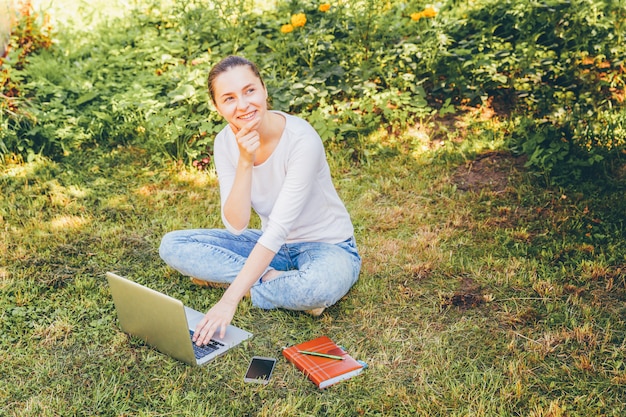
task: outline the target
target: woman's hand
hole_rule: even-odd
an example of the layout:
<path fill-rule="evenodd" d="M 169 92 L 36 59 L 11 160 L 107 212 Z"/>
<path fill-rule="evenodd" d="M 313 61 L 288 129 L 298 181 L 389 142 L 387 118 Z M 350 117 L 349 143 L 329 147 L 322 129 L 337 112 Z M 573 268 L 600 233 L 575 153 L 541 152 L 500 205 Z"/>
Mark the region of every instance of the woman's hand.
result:
<path fill-rule="evenodd" d="M 250 289 L 257 280 L 261 277 L 275 255 L 274 252 L 257 243 L 251 252 L 241 271 L 222 296 L 219 302 L 214 305 L 206 314 L 197 326 L 194 333 L 193 340 L 198 346 L 208 343 L 213 335 L 219 331 L 218 335 L 221 338 L 225 337 L 226 329 L 232 320 L 236 311 L 239 302 Z"/>
<path fill-rule="evenodd" d="M 226 329 L 232 320 L 238 304 L 222 299 L 212 307 L 196 327 L 192 340 L 199 346 L 209 343 L 214 334 L 218 334 L 220 338 L 225 337 Z"/>
<path fill-rule="evenodd" d="M 240 156 L 244 158 L 247 162 L 254 163 L 255 155 L 260 146 L 260 136 L 257 130 L 261 122 L 261 118 L 255 118 L 239 129 L 231 123 L 231 128 L 235 134 L 240 152 Z"/>

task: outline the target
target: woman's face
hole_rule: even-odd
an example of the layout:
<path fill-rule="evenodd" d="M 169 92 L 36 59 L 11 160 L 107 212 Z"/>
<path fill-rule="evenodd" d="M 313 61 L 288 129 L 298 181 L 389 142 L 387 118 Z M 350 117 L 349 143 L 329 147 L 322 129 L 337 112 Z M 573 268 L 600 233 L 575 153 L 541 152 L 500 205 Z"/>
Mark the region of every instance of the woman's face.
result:
<path fill-rule="evenodd" d="M 267 92 L 262 82 L 254 73 L 251 69 L 246 66 L 235 66 L 217 76 L 213 82 L 215 104 L 219 114 L 238 130 L 251 121 L 257 118 L 263 118 L 267 111 Z"/>

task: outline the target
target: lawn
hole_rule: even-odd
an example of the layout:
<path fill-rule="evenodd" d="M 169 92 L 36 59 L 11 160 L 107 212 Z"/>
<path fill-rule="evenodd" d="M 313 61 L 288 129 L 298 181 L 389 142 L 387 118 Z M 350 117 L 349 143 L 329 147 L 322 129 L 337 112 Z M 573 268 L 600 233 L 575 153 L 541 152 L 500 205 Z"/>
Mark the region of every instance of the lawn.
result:
<path fill-rule="evenodd" d="M 198 88 L 208 57 L 199 67 L 163 54 L 158 45 L 177 46 L 176 18 L 152 15 L 149 8 L 139 19 L 150 29 L 144 33 L 130 26 L 121 31 L 86 32 L 75 47 L 33 57 L 27 92 L 34 92 L 42 108 L 24 107 L 38 117 L 0 121 L 15 128 L 7 142 L 29 146 L 44 136 L 58 146 L 53 158 L 33 151 L 22 157 L 3 156 L 0 179 L 0 416 L 533 416 L 623 416 L 626 411 L 626 199 L 623 160 L 618 157 L 611 177 L 586 177 L 559 186 L 527 167 L 528 158 L 510 152 L 504 144 L 515 123 L 487 105 L 424 114 L 422 103 L 403 115 L 405 107 L 345 108 L 348 120 L 379 121 L 382 113 L 396 124 L 350 136 L 355 128 L 324 112 L 335 104 L 308 113 L 318 125 L 325 120 L 346 140 L 325 140 L 334 182 L 352 217 L 364 265 L 358 282 L 346 297 L 319 317 L 283 310 L 262 311 L 243 299 L 233 323 L 255 334 L 253 338 L 201 369 L 184 365 L 120 331 L 104 273 L 111 270 L 178 299 L 198 310 L 206 310 L 219 299 L 224 290 L 199 288 L 160 261 L 158 248 L 161 237 L 172 229 L 221 226 L 217 180 L 211 166 L 199 171 L 191 164 L 213 135 L 199 136 L 210 113 Z M 321 391 L 281 356 L 281 348 L 326 334 L 370 367 L 357 377 Z M 271 382 L 265 386 L 242 381 L 248 362 L 255 354 L 279 359 Z M 120 11 L 122 1 L 100 2 L 97 14 L 82 1 L 64 11 L 91 10 L 90 23 L 104 17 L 103 10 Z M 326 93 L 313 73 L 305 90 Z M 63 2 L 54 1 L 52 8 L 63 22 Z M 174 24 L 156 34 L 152 21 Z M 278 34 L 283 21 L 268 29 L 258 25 L 256 29 Z M 397 96 L 399 101 L 422 94 L 418 89 Z M 382 90 L 370 100 L 389 100 L 388 91 Z M 189 85 L 198 87 L 194 96 L 183 95 Z M 295 94 L 294 107 L 309 109 Z M 107 53 L 88 43 L 100 39 Z"/>
<path fill-rule="evenodd" d="M 110 269 L 179 299 L 198 310 L 205 310 L 220 297 L 221 289 L 200 289 L 162 264 L 157 252 L 160 237 L 169 230 L 190 227 L 220 227 L 216 178 L 210 173 L 151 162 L 148 152 L 129 146 L 106 151 L 96 150 L 75 155 L 56 163 L 45 160 L 4 166 L 0 174 L 2 234 L 1 305 L 2 377 L 0 414 L 11 416 L 96 415 L 262 415 L 272 416 L 447 415 L 620 416 L 625 409 L 625 264 L 622 243 L 623 223 L 609 221 L 621 201 L 613 194 L 587 199 L 584 195 L 537 187 L 521 167 L 520 162 L 506 153 L 487 151 L 477 160 L 460 163 L 449 152 L 427 151 L 413 157 L 400 152 L 358 167 L 336 153 L 331 159 L 335 182 L 353 217 L 364 262 L 360 280 L 346 298 L 317 318 L 296 312 L 258 310 L 243 300 L 234 323 L 254 333 L 254 338 L 203 368 L 191 368 L 153 350 L 119 331 L 104 273 Z M 281 356 L 281 348 L 325 333 L 370 365 L 361 376 L 321 392 Z M 253 354 L 280 358 L 272 382 L 267 386 L 243 383 L 243 372 Z M 605 237 L 599 240 L 586 235 L 597 227 Z"/>

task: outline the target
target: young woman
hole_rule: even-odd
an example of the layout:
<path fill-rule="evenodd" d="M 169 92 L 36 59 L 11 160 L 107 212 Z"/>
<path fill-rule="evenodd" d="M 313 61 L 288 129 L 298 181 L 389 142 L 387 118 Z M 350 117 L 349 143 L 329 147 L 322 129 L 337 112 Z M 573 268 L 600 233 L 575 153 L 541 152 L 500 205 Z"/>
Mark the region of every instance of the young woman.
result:
<path fill-rule="evenodd" d="M 166 263 L 199 284 L 228 287 L 222 297 L 207 313 L 196 329 L 194 339 L 198 345 L 207 343 L 215 332 L 223 337 L 241 299 L 248 293 L 254 306 L 264 309 L 280 308 L 307 311 L 315 316 L 344 296 L 358 279 L 361 263 L 353 235 L 353 226 L 348 213 L 333 185 L 322 142 L 316 131 L 305 120 L 282 112 L 269 110 L 267 103 L 268 94 L 256 65 L 242 57 L 229 56 L 214 66 L 209 73 L 208 88 L 214 106 L 228 124 L 216 137 L 214 145 L 214 160 L 219 180 L 222 219 L 226 229 L 197 229 L 170 232 L 163 237 L 159 254 Z M 252 208 L 260 216 L 262 230 L 248 229 Z"/>

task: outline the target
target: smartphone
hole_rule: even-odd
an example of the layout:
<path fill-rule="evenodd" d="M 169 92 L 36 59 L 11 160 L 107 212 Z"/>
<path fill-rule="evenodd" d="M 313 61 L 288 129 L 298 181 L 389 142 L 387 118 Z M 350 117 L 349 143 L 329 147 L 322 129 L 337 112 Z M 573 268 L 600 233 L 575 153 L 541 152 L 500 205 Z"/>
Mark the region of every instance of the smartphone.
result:
<path fill-rule="evenodd" d="M 251 360 L 248 368 L 244 377 L 244 382 L 250 382 L 267 384 L 269 381 L 273 371 L 276 362 L 275 358 L 264 357 L 254 356 Z"/>

